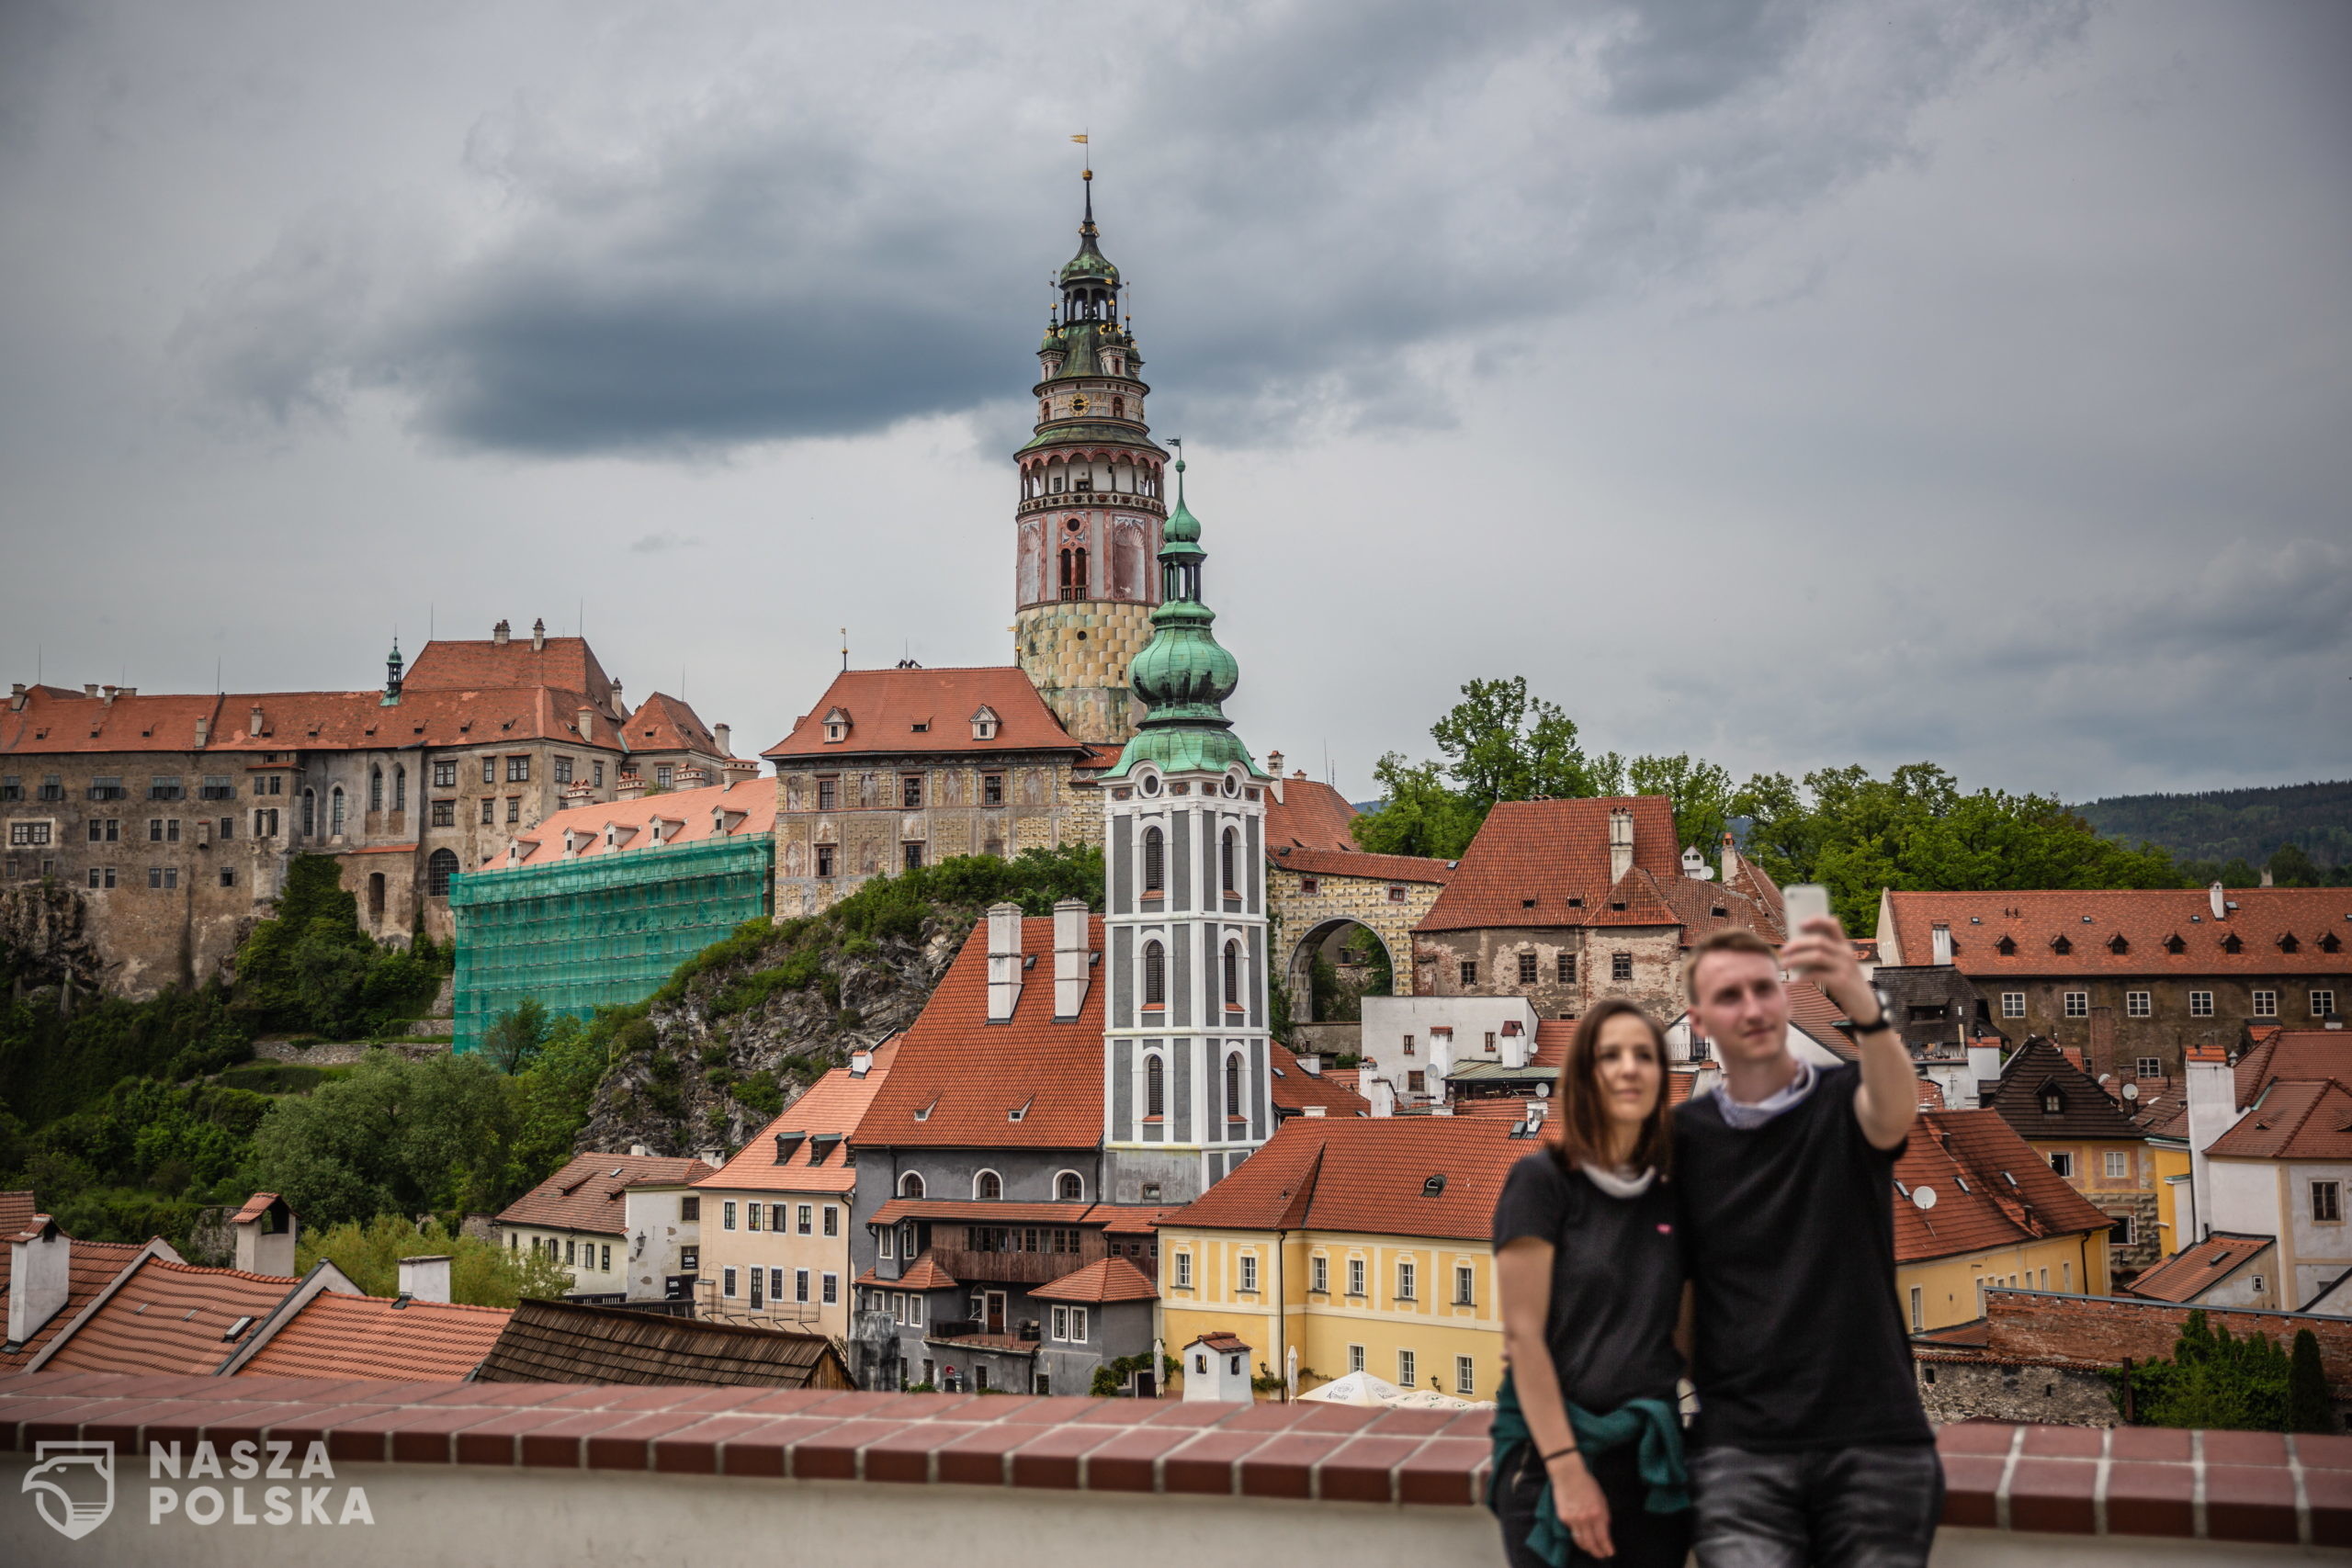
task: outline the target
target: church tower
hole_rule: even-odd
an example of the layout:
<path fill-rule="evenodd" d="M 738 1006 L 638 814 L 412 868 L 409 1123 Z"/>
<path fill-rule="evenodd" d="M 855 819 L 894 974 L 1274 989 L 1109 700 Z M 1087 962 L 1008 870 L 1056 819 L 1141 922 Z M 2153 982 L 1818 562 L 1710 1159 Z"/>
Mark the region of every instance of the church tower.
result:
<path fill-rule="evenodd" d="M 1182 459 L 1178 460 L 1176 509 L 1164 526 L 1151 637 L 1128 670 L 1135 698 L 1148 710 L 1103 781 L 1106 843 L 1105 1190 L 1111 1202 L 1186 1202 L 1227 1174 L 1272 1134 L 1264 836 L 1266 782 L 1221 709 L 1238 683 L 1238 661 L 1214 639 L 1214 614 L 1202 603 L 1200 526 L 1183 502 Z"/>
<path fill-rule="evenodd" d="M 1138 713 L 1129 689 L 1129 666 L 1150 635 L 1148 615 L 1160 598 L 1150 568 L 1166 514 L 1163 483 L 1164 451 L 1148 438 L 1140 355 L 1121 310 L 1123 286 L 1118 269 L 1101 252 L 1091 204 L 1091 169 L 1079 250 L 1056 279 L 1059 296 L 1041 344 L 1035 434 L 1018 453 L 1015 652 L 1021 668 L 1074 739 L 1115 744 L 1135 734 Z"/>

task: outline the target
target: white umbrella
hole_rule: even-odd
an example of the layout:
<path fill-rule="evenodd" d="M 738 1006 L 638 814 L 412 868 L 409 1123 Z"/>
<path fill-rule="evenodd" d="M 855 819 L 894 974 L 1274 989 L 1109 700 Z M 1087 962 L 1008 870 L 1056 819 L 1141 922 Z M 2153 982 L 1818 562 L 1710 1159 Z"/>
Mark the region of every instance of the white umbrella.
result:
<path fill-rule="evenodd" d="M 1403 1408 L 1458 1411 L 1484 1407 L 1475 1403 L 1432 1390 L 1420 1390 L 1403 1393 L 1390 1402 L 1395 1407 Z"/>
<path fill-rule="evenodd" d="M 1302 1400 L 1368 1407 L 1386 1407 L 1395 1402 L 1404 1392 L 1396 1385 L 1359 1370 L 1298 1396 Z"/>

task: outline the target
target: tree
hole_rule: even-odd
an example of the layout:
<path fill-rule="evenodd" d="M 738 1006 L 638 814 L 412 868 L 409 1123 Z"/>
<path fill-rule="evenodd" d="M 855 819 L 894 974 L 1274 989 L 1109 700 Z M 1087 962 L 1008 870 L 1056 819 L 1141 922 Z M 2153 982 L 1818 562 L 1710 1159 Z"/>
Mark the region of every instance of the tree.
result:
<path fill-rule="evenodd" d="M 327 1225 L 368 1219 L 379 1213 L 495 1212 L 518 1190 L 511 1164 L 518 1121 L 513 1082 L 475 1055 L 436 1055 L 415 1063 L 373 1050 L 345 1078 L 322 1085 L 307 1097 L 279 1100 L 264 1118 L 254 1135 L 254 1187 L 279 1192 L 309 1224 Z"/>
<path fill-rule="evenodd" d="M 535 1060 L 548 1037 L 549 1025 L 547 1009 L 534 998 L 526 998 L 514 1008 L 497 1016 L 483 1035 L 481 1052 L 491 1064 L 510 1076 L 524 1071 Z"/>
<path fill-rule="evenodd" d="M 1367 851 L 1458 859 L 1494 805 L 1501 801 L 1594 796 L 1623 788 L 1623 762 L 1614 752 L 1589 758 L 1580 745 L 1577 725 L 1555 704 L 1529 695 L 1524 676 L 1499 680 L 1473 680 L 1461 688 L 1463 697 L 1430 730 L 1444 761 L 1412 764 L 1397 752 L 1385 754 L 1374 770 L 1385 797 L 1381 809 L 1356 818 L 1353 832 L 1359 845 Z"/>
<path fill-rule="evenodd" d="M 2333 1432 L 2335 1428 L 2333 1407 L 2316 1337 L 2308 1327 L 2298 1330 L 2292 1342 L 2288 1380 L 2287 1429 L 2295 1432 Z"/>
<path fill-rule="evenodd" d="M 1641 756 L 1626 766 L 1626 785 L 1631 794 L 1668 795 L 1673 805 L 1679 843 L 1710 853 L 1717 847 L 1726 828 L 1734 789 L 1730 774 L 1721 767 L 1681 752 L 1672 756 Z"/>
<path fill-rule="evenodd" d="M 346 1222 L 328 1228 L 304 1227 L 298 1238 L 296 1269 L 304 1274 L 320 1260 L 333 1263 L 367 1294 L 390 1298 L 397 1293 L 400 1259 L 416 1256 L 448 1256 L 451 1259 L 451 1300 L 463 1304 L 513 1308 L 522 1297 L 559 1297 L 571 1287 L 571 1273 L 549 1256 L 534 1250 L 507 1248 L 478 1236 L 451 1233 L 430 1215 L 422 1224 L 399 1214 L 382 1213 L 363 1224 Z"/>
<path fill-rule="evenodd" d="M 2235 1338 L 2225 1325 L 2212 1325 L 2202 1310 L 2190 1311 L 2169 1359 L 2154 1359 L 2109 1375 L 2119 1388 L 2129 1375 L 2135 1418 L 2142 1425 L 2212 1429 L 2281 1431 L 2289 1429 L 2290 1357 L 2260 1333 Z"/>
<path fill-rule="evenodd" d="M 272 918 L 257 924 L 238 952 L 236 1009 L 258 1026 L 336 1035 L 370 1032 L 411 1016 L 429 1003 L 441 976 L 429 946 L 421 953 L 379 945 L 358 928 L 356 897 L 341 886 L 341 865 L 329 855 L 301 854 L 293 857 Z"/>

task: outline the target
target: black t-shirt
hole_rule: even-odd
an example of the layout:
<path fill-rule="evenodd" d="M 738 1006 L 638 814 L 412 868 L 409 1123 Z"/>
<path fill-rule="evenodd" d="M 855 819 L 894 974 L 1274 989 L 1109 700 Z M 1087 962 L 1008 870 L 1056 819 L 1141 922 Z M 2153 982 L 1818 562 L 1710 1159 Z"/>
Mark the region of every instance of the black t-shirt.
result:
<path fill-rule="evenodd" d="M 1638 1396 L 1673 1401 L 1681 1360 L 1672 1342 L 1683 1278 L 1673 1195 L 1662 1180 L 1630 1200 L 1603 1192 L 1580 1172 L 1570 1173 L 1550 1152 L 1537 1152 L 1517 1161 L 1497 1202 L 1492 1237 L 1498 1252 L 1510 1240 L 1529 1236 L 1555 1247 L 1545 1337 L 1563 1392 L 1569 1401 L 1594 1414 L 1604 1414 Z"/>
<path fill-rule="evenodd" d="M 1883 1152 L 1870 1145 L 1855 1116 L 1859 1066 L 1820 1067 L 1815 1087 L 1799 1103 L 1754 1129 L 1735 1129 L 1724 1120 L 1713 1095 L 1696 1098 L 1675 1111 L 1675 1187 L 1695 1298 L 1693 1379 L 1700 1395 L 1697 1441 L 1767 1451 L 1933 1440 L 1915 1384 L 1912 1357 L 1895 1287 L 1892 1213 L 1893 1166 L 1902 1148 Z"/>

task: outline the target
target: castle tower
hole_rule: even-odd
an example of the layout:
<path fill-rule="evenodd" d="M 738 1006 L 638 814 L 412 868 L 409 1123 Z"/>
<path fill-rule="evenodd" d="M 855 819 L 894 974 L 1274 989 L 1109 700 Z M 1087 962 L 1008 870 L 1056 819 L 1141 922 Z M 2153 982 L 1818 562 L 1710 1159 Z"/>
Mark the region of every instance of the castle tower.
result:
<path fill-rule="evenodd" d="M 1105 1187 L 1110 1201 L 1183 1203 L 1227 1174 L 1272 1134 L 1264 836 L 1266 778 L 1233 733 L 1221 705 L 1238 684 L 1238 662 L 1213 637 L 1214 614 L 1202 603 L 1200 527 L 1183 502 L 1181 459 L 1175 511 L 1164 525 L 1152 639 L 1131 661 L 1128 680 L 1148 714 L 1103 781 L 1106 842 Z"/>
<path fill-rule="evenodd" d="M 1136 732 L 1127 668 L 1151 634 L 1148 616 L 1159 597 L 1151 569 L 1164 519 L 1163 450 L 1148 438 L 1140 355 L 1121 312 L 1122 279 L 1098 247 L 1088 172 L 1080 251 L 1057 276 L 1058 297 L 1041 345 L 1035 434 L 1018 453 L 1015 650 L 1020 666 L 1074 738 L 1091 742 L 1120 742 Z"/>

